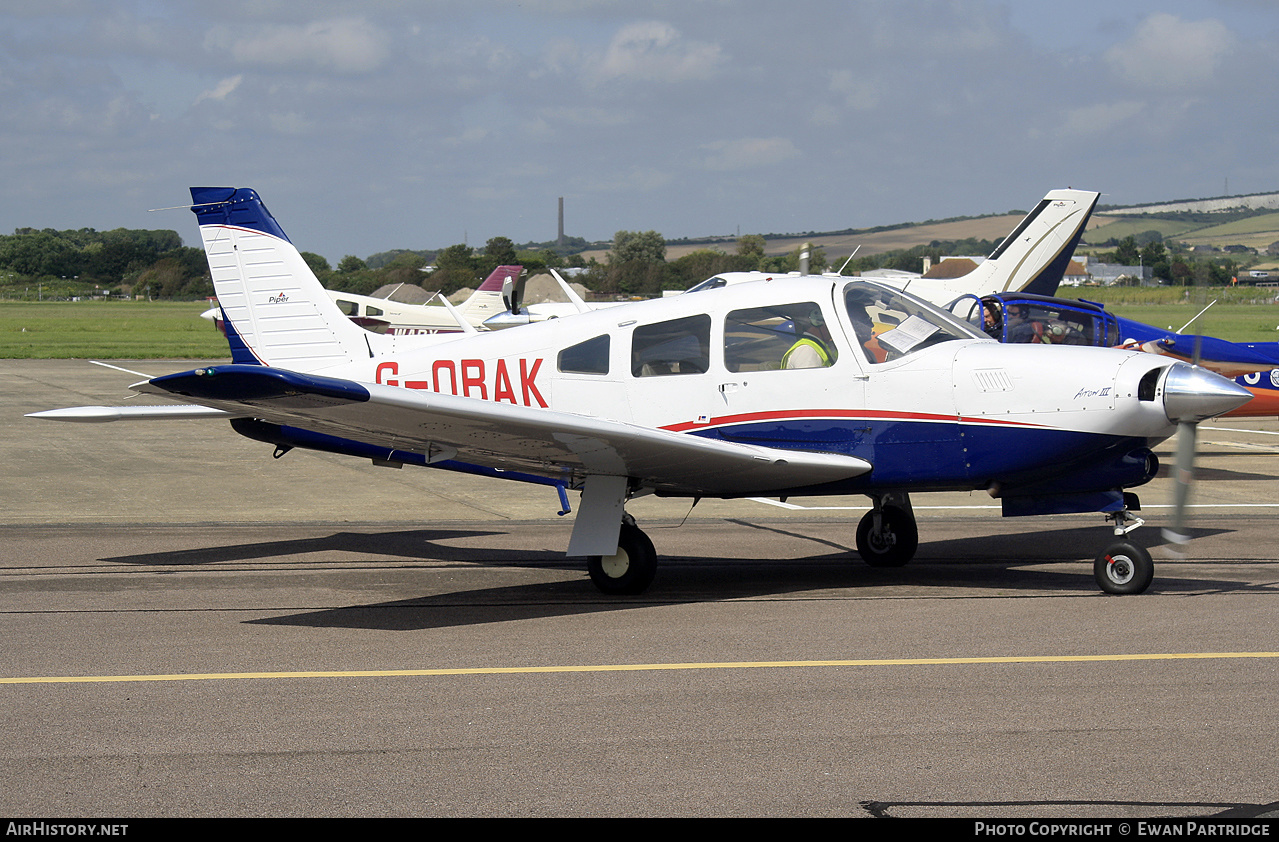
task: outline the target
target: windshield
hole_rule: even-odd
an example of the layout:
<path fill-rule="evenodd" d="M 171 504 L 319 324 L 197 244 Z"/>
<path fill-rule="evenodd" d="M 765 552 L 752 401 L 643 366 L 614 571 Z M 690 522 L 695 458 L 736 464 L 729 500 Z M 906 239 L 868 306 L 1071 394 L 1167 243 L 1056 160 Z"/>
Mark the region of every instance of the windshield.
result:
<path fill-rule="evenodd" d="M 856 340 L 870 363 L 880 363 L 902 358 L 917 351 L 949 340 L 985 338 L 983 334 L 960 320 L 928 303 L 897 290 L 862 281 L 848 284 L 844 289 L 845 304 L 856 335 Z"/>
<path fill-rule="evenodd" d="M 716 276 L 695 285 L 687 290 L 686 293 L 709 290 L 726 286 L 729 282 L 724 278 Z"/>

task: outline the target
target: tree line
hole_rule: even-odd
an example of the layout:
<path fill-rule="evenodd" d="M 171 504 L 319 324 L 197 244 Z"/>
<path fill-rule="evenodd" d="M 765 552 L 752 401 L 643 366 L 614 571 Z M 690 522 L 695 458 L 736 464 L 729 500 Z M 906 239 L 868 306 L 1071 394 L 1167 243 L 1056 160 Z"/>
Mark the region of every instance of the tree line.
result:
<path fill-rule="evenodd" d="M 101 232 L 88 228 L 60 231 L 49 229 L 18 228 L 12 235 L 0 235 L 0 277 L 4 288 L 11 296 L 17 288 L 38 285 L 48 291 L 49 297 L 95 291 L 101 294 L 123 294 L 145 289 L 153 298 L 197 298 L 212 294 L 212 286 L 203 249 L 183 247 L 180 236 L 172 230 L 117 229 Z"/>
<path fill-rule="evenodd" d="M 653 297 L 665 290 L 683 290 L 718 273 L 738 271 L 792 272 L 800 268 L 800 249 L 781 255 L 766 255 L 764 235 L 750 234 L 737 239 L 730 252 L 708 247 L 667 261 L 667 241 L 658 231 L 617 231 L 603 260 L 583 259 L 580 252 L 589 245 L 578 237 L 566 249 L 554 243 L 515 245 L 508 237 L 493 237 L 480 249 L 459 243 L 437 251 L 395 250 L 363 259 L 347 254 L 335 269 L 318 253 L 301 253 L 325 287 L 366 295 L 388 284 L 412 284 L 447 295 L 465 287 L 473 287 L 498 265 L 520 264 L 533 276 L 551 269 L 581 268 L 575 279 L 600 296 Z M 34 285 L 45 298 L 87 294 L 126 295 L 192 300 L 214 295 L 203 249 L 185 247 L 175 231 L 119 229 L 102 232 L 91 229 L 61 231 L 24 228 L 0 237 L 0 292 L 9 297 L 35 297 Z M 1148 266 L 1162 283 L 1185 285 L 1226 285 L 1244 268 L 1231 258 L 1194 256 L 1178 244 L 1165 244 L 1154 230 L 1107 244 L 1115 250 L 1096 255 L 1102 262 Z M 848 275 L 879 268 L 919 271 L 925 256 L 936 262 L 945 254 L 990 254 L 998 242 L 971 239 L 943 241 L 856 258 L 830 260 L 821 246 L 811 249 L 809 271 L 840 269 Z"/>

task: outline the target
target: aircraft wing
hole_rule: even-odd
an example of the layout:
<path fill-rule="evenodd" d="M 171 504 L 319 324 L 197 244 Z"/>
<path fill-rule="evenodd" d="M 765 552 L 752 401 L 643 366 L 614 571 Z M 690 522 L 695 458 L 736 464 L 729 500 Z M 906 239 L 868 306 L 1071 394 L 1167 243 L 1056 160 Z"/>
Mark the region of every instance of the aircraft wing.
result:
<path fill-rule="evenodd" d="M 670 493 L 713 496 L 749 495 L 855 477 L 872 469 L 868 461 L 847 455 L 745 445 L 556 411 L 293 372 L 277 368 L 231 364 L 165 376 L 135 384 L 133 390 L 196 403 L 239 417 L 248 417 L 364 443 L 427 455 L 433 462 L 445 458 L 496 469 L 511 470 L 572 482 L 590 475 L 635 477 L 643 486 Z"/>

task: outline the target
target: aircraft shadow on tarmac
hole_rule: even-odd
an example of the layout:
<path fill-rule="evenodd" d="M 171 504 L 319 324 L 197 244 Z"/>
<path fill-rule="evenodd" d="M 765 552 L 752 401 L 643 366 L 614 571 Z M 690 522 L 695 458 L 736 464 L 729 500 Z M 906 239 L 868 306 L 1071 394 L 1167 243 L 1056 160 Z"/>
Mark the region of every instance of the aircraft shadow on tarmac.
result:
<path fill-rule="evenodd" d="M 264 541 L 102 558 L 101 562 L 150 566 L 193 566 L 255 561 L 267 563 L 302 556 L 310 557 L 296 560 L 294 566 L 303 568 L 324 563 L 358 563 L 369 560 L 334 562 L 331 554 L 357 554 L 373 558 L 389 556 L 413 561 L 492 562 L 500 564 L 513 564 L 521 560 L 536 562 L 538 566 L 577 568 L 579 564 L 556 553 L 555 564 L 548 564 L 548 553 L 533 550 L 511 551 L 451 546 L 437 542 L 463 538 L 479 538 L 505 533 L 496 530 L 413 529 L 387 532 L 339 532 L 324 536 L 274 541 Z"/>
<path fill-rule="evenodd" d="M 804 533 L 800 524 L 784 529 L 776 525 L 733 521 L 744 530 L 756 529 L 825 545 L 830 551 L 794 558 L 775 559 L 671 554 L 663 557 L 655 583 L 640 597 L 608 597 L 594 590 L 579 559 L 567 559 L 559 552 L 459 546 L 442 542 L 508 534 L 500 530 L 420 529 L 380 532 L 339 532 L 324 536 L 237 544 L 105 558 L 104 562 L 162 567 L 260 563 L 263 571 L 302 572 L 324 570 L 373 571 L 382 579 L 392 572 L 404 590 L 437 590 L 407 599 L 336 607 L 245 621 L 254 624 L 399 630 L 414 630 L 641 608 L 653 605 L 806 595 L 816 598 L 865 599 L 954 596 L 1003 598 L 1025 596 L 1103 597 L 1094 587 L 1090 552 L 1106 543 L 1106 534 L 1094 526 L 953 538 L 922 543 L 916 559 L 903 568 L 872 568 L 862 563 L 852 547 Z M 1239 590 L 1252 587 L 1249 583 L 1212 578 L 1173 578 L 1179 562 L 1157 558 L 1153 593 Z M 460 567 L 472 570 L 544 571 L 555 580 L 461 589 L 451 579 Z M 1230 532 L 1226 529 L 1192 529 L 1192 537 L 1201 538 Z M 1151 528 L 1144 533 L 1158 543 L 1158 533 Z"/>

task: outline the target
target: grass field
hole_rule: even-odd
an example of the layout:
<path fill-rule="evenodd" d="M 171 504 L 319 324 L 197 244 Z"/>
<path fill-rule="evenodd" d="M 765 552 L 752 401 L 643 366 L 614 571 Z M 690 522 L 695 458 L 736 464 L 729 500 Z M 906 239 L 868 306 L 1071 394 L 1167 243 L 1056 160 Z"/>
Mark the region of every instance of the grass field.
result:
<path fill-rule="evenodd" d="M 1130 287 L 1061 289 L 1062 296 L 1098 302 L 1117 315 L 1174 331 L 1179 330 L 1210 303 L 1217 302 L 1197 320 L 1189 331 L 1237 342 L 1279 342 L 1279 305 L 1272 300 L 1279 290 L 1271 288 L 1240 287 L 1228 288 Z"/>
<path fill-rule="evenodd" d="M 208 306 L 203 302 L 153 302 L 131 301 L 56 302 L 0 302 L 0 358 L 19 359 L 85 358 L 90 359 L 153 359 L 157 358 L 226 359 L 230 354 L 225 340 L 211 323 L 198 317 Z M 1276 290 L 1234 289 L 1192 289 L 1189 296 L 1180 288 L 1063 289 L 1062 294 L 1099 302 L 1117 314 L 1163 328 L 1179 329 L 1211 300 L 1220 300 L 1195 324 L 1205 334 L 1233 341 L 1279 341 L 1279 305 L 1270 301 Z"/>
<path fill-rule="evenodd" d="M 219 359 L 230 357 L 226 340 L 209 321 L 200 318 L 200 314 L 209 307 L 205 302 L 94 301 L 86 302 L 0 302 L 0 359 L 45 359 L 68 358 L 117 359 L 170 358 Z"/>

